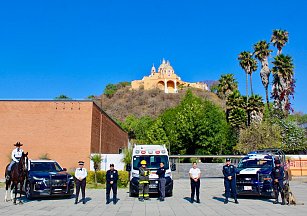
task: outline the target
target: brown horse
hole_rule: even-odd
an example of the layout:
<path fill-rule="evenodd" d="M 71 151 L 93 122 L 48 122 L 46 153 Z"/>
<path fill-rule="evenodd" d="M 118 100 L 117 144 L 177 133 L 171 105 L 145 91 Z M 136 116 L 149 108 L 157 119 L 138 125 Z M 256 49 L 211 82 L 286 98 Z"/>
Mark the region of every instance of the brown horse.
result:
<path fill-rule="evenodd" d="M 5 201 L 10 201 L 7 199 L 7 195 L 8 189 L 10 186 L 11 196 L 11 201 L 13 198 L 13 189 L 15 192 L 14 204 L 16 204 L 17 188 L 19 182 L 20 186 L 20 198 L 19 203 L 22 204 L 21 197 L 23 186 L 25 179 L 27 175 L 28 157 L 28 152 L 26 153 L 22 153 L 22 155 L 18 163 L 13 166 L 11 171 L 10 178 L 7 180 L 6 178 L 6 188 Z M 9 165 L 7 165 L 5 174 L 7 175 L 7 169 Z"/>

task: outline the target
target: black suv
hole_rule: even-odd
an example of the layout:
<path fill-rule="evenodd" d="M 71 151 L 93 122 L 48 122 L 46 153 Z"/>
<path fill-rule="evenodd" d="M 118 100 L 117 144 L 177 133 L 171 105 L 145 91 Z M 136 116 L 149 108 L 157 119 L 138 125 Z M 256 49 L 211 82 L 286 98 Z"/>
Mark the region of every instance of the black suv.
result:
<path fill-rule="evenodd" d="M 63 169 L 56 161 L 50 160 L 29 160 L 28 169 L 28 177 L 25 184 L 25 189 L 26 197 L 29 199 L 36 197 L 60 196 L 64 196 L 71 197 L 74 192 L 74 181 L 73 176 L 67 173 L 65 168 Z"/>

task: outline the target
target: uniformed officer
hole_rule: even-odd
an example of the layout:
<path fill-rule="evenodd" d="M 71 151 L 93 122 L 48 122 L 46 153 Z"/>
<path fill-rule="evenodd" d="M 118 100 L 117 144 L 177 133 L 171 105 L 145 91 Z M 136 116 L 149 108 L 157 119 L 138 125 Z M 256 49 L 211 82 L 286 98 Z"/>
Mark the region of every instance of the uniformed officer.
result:
<path fill-rule="evenodd" d="M 165 173 L 166 171 L 164 166 L 164 162 L 162 162 L 161 161 L 160 166 L 156 173 L 159 177 L 159 196 L 160 194 L 159 199 L 160 201 L 164 201 L 165 197 L 165 183 L 166 185 Z"/>
<path fill-rule="evenodd" d="M 23 151 L 21 148 L 22 144 L 19 142 L 17 142 L 17 143 L 13 145 L 17 147 L 12 151 L 12 152 L 11 156 L 12 160 L 9 165 L 7 171 L 6 179 L 9 180 L 11 171 L 12 168 L 15 163 L 18 163 L 22 155 Z"/>
<path fill-rule="evenodd" d="M 284 187 L 283 183 L 284 175 L 284 171 L 283 167 L 280 166 L 280 160 L 274 160 L 275 166 L 272 171 L 273 187 L 275 195 L 275 201 L 272 203 L 277 204 L 278 202 L 279 191 L 281 193 L 281 197 L 282 201 L 281 205 L 285 205 L 284 192 Z"/>
<path fill-rule="evenodd" d="M 76 195 L 75 204 L 79 203 L 78 202 L 78 200 L 80 189 L 81 186 L 82 198 L 83 204 L 85 204 L 85 193 L 86 183 L 87 171 L 84 167 L 84 163 L 83 161 L 80 161 L 78 162 L 79 166 L 80 167 L 75 170 L 76 188 Z"/>
<path fill-rule="evenodd" d="M 107 171 L 106 176 L 106 204 L 109 204 L 110 202 L 110 192 L 112 188 L 113 194 L 113 204 L 115 205 L 117 202 L 117 186 L 118 174 L 117 170 L 114 169 L 114 164 L 110 164 L 110 170 Z"/>
<path fill-rule="evenodd" d="M 223 167 L 224 182 L 226 199 L 225 198 L 224 204 L 227 204 L 230 194 L 230 190 L 233 195 L 236 204 L 238 204 L 239 203 L 237 199 L 236 184 L 236 168 L 235 166 L 231 164 L 231 162 L 230 158 L 228 158 L 226 159 L 226 163 Z"/>
<path fill-rule="evenodd" d="M 148 168 L 147 170 L 146 164 L 147 164 L 146 160 L 142 160 L 141 163 L 141 167 L 139 169 L 139 201 L 140 201 L 149 200 L 149 175 L 150 173 Z"/>
<path fill-rule="evenodd" d="M 195 192 L 196 190 L 196 195 L 197 201 L 195 202 L 199 203 L 200 203 L 199 193 L 200 187 L 200 180 L 201 172 L 199 168 L 197 168 L 197 163 L 195 162 L 193 162 L 192 167 L 189 171 L 190 178 L 191 192 L 191 203 L 193 203 L 194 201 Z"/>

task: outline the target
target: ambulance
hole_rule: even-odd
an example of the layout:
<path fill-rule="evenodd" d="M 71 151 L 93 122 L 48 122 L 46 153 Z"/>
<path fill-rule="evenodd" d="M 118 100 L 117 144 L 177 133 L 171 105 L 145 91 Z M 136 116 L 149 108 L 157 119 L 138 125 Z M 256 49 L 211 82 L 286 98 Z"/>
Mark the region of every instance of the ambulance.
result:
<path fill-rule="evenodd" d="M 174 164 L 171 165 L 169 159 L 168 151 L 164 145 L 135 145 L 132 154 L 131 163 L 126 165 L 126 170 L 130 172 L 129 196 L 133 197 L 134 196 L 138 196 L 138 192 L 139 188 L 138 189 L 139 175 L 139 167 L 141 166 L 140 162 L 144 159 L 147 163 L 147 167 L 150 171 L 149 180 L 150 181 L 149 186 L 149 194 L 158 194 L 158 175 L 156 175 L 156 170 L 160 167 L 160 163 L 163 162 L 166 169 L 165 177 L 166 179 L 165 192 L 166 196 L 172 196 L 173 192 L 173 184 L 172 171 L 176 171 L 176 165 Z"/>

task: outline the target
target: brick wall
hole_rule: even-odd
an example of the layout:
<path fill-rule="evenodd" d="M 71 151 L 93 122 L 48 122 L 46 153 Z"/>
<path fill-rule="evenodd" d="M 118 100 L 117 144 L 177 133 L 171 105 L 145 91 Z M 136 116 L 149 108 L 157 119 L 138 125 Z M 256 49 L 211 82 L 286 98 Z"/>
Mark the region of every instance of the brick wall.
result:
<path fill-rule="evenodd" d="M 0 101 L 0 179 L 4 176 L 5 166 L 9 163 L 11 151 L 15 147 L 12 145 L 18 141 L 24 143 L 23 149 L 29 152 L 29 158 L 33 159 L 37 159 L 42 155 L 47 153 L 51 159 L 58 161 L 62 166 L 68 169 L 76 168 L 78 160 L 85 160 L 85 167 L 89 169 L 90 160 L 89 156 L 91 152 L 98 152 L 100 143 L 100 121 L 102 116 L 102 124 L 103 132 L 101 135 L 101 142 L 103 153 L 117 153 L 120 146 L 127 146 L 128 135 L 120 129 L 106 114 L 100 115 L 99 108 L 90 101 Z"/>

